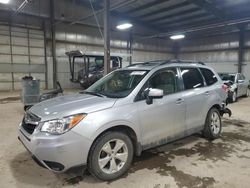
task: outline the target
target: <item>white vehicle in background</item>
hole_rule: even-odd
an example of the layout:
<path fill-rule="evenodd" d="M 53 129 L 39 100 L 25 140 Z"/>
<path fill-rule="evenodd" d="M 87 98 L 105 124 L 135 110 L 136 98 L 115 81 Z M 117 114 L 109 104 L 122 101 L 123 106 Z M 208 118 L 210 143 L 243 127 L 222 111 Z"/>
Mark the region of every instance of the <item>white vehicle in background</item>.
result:
<path fill-rule="evenodd" d="M 232 102 L 236 102 L 238 97 L 244 96 L 247 97 L 249 96 L 249 90 L 250 86 L 249 82 L 242 73 L 219 73 L 219 75 L 225 84 L 229 87 L 228 96 L 228 101 L 234 103 Z"/>

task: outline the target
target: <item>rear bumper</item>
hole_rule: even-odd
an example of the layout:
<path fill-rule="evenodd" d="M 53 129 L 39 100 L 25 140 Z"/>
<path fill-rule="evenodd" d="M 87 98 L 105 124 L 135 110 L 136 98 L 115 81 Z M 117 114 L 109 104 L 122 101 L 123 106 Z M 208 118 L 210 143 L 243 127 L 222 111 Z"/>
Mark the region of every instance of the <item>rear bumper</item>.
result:
<path fill-rule="evenodd" d="M 92 142 L 86 138 L 77 134 L 72 131 L 70 131 L 62 135 L 49 135 L 45 133 L 41 133 L 35 132 L 31 135 L 26 132 L 20 126 L 18 138 L 25 147 L 30 153 L 34 161 L 39 165 L 52 171 L 57 172 L 64 172 L 70 169 L 77 167 L 84 167 L 87 162 L 88 152 Z"/>

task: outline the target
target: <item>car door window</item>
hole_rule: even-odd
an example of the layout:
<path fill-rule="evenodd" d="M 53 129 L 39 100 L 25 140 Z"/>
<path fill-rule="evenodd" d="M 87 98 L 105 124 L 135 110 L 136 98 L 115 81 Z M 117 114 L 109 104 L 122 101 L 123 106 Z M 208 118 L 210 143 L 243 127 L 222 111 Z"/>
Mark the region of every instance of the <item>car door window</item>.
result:
<path fill-rule="evenodd" d="M 241 74 L 239 76 L 239 80 L 245 80 L 244 76 Z"/>
<path fill-rule="evenodd" d="M 201 71 L 203 75 L 207 85 L 208 86 L 212 85 L 218 81 L 217 77 L 215 75 L 211 70 L 204 68 L 200 68 Z"/>
<path fill-rule="evenodd" d="M 181 68 L 181 74 L 183 79 L 184 87 L 185 90 L 199 88 L 204 86 L 204 83 L 203 78 L 201 74 L 197 68 Z"/>
<path fill-rule="evenodd" d="M 163 90 L 164 94 L 165 95 L 169 94 L 174 93 L 177 91 L 177 81 L 178 77 L 177 74 L 176 69 L 166 69 L 164 70 L 159 72 L 154 75 L 148 82 L 148 87 L 150 88 L 154 88 Z"/>

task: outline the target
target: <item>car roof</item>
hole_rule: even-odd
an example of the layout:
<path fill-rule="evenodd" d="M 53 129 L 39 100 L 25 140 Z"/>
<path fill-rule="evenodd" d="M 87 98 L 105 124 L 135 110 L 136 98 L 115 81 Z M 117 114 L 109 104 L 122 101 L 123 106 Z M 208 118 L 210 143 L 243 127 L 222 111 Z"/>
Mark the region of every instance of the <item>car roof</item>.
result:
<path fill-rule="evenodd" d="M 171 67 L 184 66 L 201 67 L 205 67 L 205 64 L 201 62 L 194 62 L 183 60 L 158 60 L 154 61 L 148 61 L 148 62 L 132 64 L 124 68 L 125 69 L 130 69 L 147 70 L 151 70 L 157 67 L 161 68 L 166 67 Z"/>

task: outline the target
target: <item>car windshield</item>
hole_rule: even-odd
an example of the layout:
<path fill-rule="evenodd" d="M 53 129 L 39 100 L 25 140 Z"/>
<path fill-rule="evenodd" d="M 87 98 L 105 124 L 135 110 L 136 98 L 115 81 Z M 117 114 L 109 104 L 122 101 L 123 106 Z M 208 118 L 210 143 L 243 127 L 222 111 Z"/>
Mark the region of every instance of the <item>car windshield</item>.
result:
<path fill-rule="evenodd" d="M 149 71 L 143 70 L 117 70 L 119 71 L 115 71 L 99 80 L 87 89 L 86 92 L 96 93 L 99 94 L 112 98 L 123 98 L 129 95 L 145 76 L 148 72 Z"/>
<path fill-rule="evenodd" d="M 230 81 L 234 82 L 235 80 L 235 74 L 224 73 L 220 73 L 219 75 L 223 81 Z"/>

